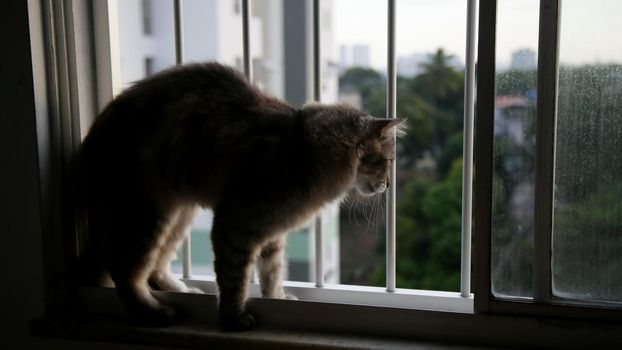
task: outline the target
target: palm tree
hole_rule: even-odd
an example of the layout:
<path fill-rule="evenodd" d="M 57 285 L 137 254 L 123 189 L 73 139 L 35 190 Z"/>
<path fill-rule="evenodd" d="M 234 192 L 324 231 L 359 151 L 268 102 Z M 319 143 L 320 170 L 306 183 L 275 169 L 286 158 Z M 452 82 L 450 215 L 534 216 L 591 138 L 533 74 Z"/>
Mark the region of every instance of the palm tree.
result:
<path fill-rule="evenodd" d="M 436 107 L 438 107 L 439 102 L 460 92 L 462 86 L 463 80 L 460 73 L 450 66 L 450 61 L 456 56 L 452 55 L 447 55 L 443 49 L 439 48 L 435 53 L 428 55 L 428 62 L 420 64 L 424 71 L 419 77 L 420 86 L 418 90 L 427 97 L 429 102 Z"/>

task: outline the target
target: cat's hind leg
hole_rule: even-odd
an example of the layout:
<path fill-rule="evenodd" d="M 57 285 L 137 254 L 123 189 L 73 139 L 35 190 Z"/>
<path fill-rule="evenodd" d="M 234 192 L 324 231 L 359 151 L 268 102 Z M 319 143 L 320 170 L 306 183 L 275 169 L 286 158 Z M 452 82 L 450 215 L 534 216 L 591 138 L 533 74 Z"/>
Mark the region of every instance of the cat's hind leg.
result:
<path fill-rule="evenodd" d="M 161 290 L 175 292 L 203 293 L 200 289 L 193 287 L 188 287 L 171 273 L 170 266 L 171 261 L 175 258 L 177 250 L 189 232 L 189 229 L 199 209 L 194 206 L 188 206 L 180 208 L 172 214 L 170 219 L 169 231 L 164 233 L 165 237 L 165 242 L 161 248 L 154 268 L 149 279 L 150 284 L 157 286 Z"/>
<path fill-rule="evenodd" d="M 291 294 L 285 293 L 282 283 L 284 277 L 286 273 L 286 268 L 284 258 L 284 254 L 286 239 L 286 235 L 283 234 L 269 241 L 262 246 L 257 263 L 259 272 L 260 283 L 262 296 L 270 298 L 296 300 L 297 298 Z"/>
<path fill-rule="evenodd" d="M 168 325 L 176 322 L 176 313 L 172 308 L 159 302 L 152 294 L 147 281 L 155 267 L 160 250 L 164 244 L 164 238 L 163 234 L 170 223 L 162 218 L 161 214 L 147 203 L 141 201 L 140 205 L 131 206 L 127 203 L 119 204 L 114 215 L 109 217 L 107 231 L 111 234 L 107 244 L 104 257 L 105 264 L 116 287 L 118 295 L 129 311 L 148 323 L 156 325 Z"/>
<path fill-rule="evenodd" d="M 215 257 L 214 266 L 219 292 L 219 318 L 224 331 L 243 331 L 252 329 L 255 325 L 255 318 L 246 310 L 246 302 L 248 298 L 248 289 L 252 267 L 258 253 L 250 234 L 231 229 L 228 225 L 220 222 L 216 213 L 212 234 L 212 243 Z"/>
<path fill-rule="evenodd" d="M 155 262 L 155 254 L 151 253 L 141 254 L 141 261 L 134 261 L 129 264 L 114 264 L 109 268 L 119 296 L 130 312 L 140 317 L 147 322 L 157 325 L 166 325 L 175 323 L 176 319 L 176 313 L 172 308 L 159 302 L 152 294 L 147 282 L 153 266 Z M 119 267 L 111 267 L 115 265 Z"/>

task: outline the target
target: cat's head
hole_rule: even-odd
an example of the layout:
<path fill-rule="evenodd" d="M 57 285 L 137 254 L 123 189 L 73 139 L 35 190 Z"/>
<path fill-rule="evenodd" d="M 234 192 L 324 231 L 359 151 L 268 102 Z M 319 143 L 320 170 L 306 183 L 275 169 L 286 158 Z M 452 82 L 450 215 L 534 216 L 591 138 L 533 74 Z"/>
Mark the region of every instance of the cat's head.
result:
<path fill-rule="evenodd" d="M 365 196 L 370 196 L 384 192 L 391 185 L 390 180 L 391 179 L 390 172 L 392 163 L 395 158 L 395 136 L 401 135 L 405 129 L 405 118 L 388 119 L 384 119 L 365 116 L 363 120 L 365 125 L 360 139 L 356 147 L 358 162 L 357 172 L 354 184 L 354 186 L 359 193 Z"/>

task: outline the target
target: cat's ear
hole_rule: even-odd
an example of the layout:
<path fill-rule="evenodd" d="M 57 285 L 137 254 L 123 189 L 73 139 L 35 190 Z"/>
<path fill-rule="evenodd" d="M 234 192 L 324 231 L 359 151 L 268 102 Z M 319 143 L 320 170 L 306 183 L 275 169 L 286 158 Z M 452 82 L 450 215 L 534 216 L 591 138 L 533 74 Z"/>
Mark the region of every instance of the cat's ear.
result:
<path fill-rule="evenodd" d="M 376 118 L 371 121 L 371 134 L 375 137 L 381 137 L 388 134 L 394 128 L 396 136 L 401 136 L 405 133 L 406 127 L 406 118 L 392 118 L 384 119 Z"/>

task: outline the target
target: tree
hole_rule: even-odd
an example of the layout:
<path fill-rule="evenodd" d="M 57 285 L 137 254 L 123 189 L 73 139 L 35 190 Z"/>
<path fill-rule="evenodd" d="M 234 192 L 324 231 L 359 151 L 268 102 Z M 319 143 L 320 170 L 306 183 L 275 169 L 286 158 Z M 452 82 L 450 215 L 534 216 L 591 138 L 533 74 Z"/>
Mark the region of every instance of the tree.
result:
<path fill-rule="evenodd" d="M 435 53 L 428 55 L 428 61 L 421 65 L 423 69 L 424 73 L 419 76 L 415 79 L 416 86 L 416 90 L 430 102 L 430 103 L 438 108 L 443 101 L 451 100 L 463 89 L 463 80 L 460 75 L 455 69 L 451 67 L 450 62 L 455 57 L 452 55 L 447 55 L 441 47 Z"/>
<path fill-rule="evenodd" d="M 510 95 L 525 96 L 536 87 L 537 71 L 533 70 L 526 71 L 524 70 L 510 70 L 508 71 L 497 74 L 495 83 L 496 85 L 496 94 L 502 96 Z"/>
<path fill-rule="evenodd" d="M 345 71 L 339 78 L 339 86 L 340 90 L 355 89 L 360 93 L 364 109 L 370 110 L 370 99 L 377 98 L 377 94 L 382 90 L 385 84 L 385 79 L 376 71 L 370 68 L 354 67 Z M 379 116 L 384 115 L 384 111 L 381 115 L 375 111 L 368 111 L 371 113 Z"/>

